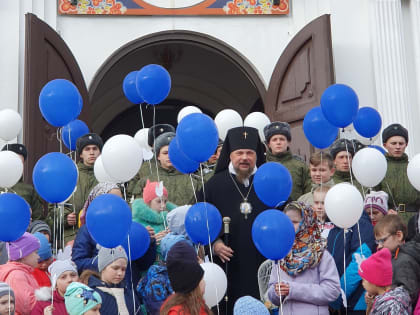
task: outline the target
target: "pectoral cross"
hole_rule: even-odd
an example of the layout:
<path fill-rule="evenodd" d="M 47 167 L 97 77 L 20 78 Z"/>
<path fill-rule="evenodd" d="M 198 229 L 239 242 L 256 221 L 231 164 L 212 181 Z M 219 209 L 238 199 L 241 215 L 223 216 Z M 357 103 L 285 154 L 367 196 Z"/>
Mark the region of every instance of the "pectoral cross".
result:
<path fill-rule="evenodd" d="M 248 134 L 246 131 L 243 133 L 245 140 Z"/>

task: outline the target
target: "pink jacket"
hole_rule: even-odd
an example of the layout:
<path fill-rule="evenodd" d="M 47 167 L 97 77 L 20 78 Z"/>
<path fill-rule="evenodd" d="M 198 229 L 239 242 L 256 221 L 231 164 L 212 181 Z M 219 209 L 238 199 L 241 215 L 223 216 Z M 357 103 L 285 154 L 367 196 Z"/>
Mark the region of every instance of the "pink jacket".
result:
<path fill-rule="evenodd" d="M 8 283 L 14 292 L 15 296 L 15 315 L 30 315 L 32 308 L 36 305 L 35 290 L 39 288 L 38 284 L 32 274 L 33 268 L 28 265 L 13 261 L 10 261 L 5 264 L 0 266 L 0 281 Z"/>
<path fill-rule="evenodd" d="M 416 306 L 414 310 L 413 315 L 420 315 L 420 296 L 419 294 L 419 298 L 417 302 Z"/>

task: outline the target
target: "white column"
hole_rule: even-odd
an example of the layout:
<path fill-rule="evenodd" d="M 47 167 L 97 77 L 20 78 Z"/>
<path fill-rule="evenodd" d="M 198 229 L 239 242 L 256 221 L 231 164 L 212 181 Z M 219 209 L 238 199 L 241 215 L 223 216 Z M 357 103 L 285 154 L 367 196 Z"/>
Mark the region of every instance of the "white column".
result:
<path fill-rule="evenodd" d="M 392 123 L 399 123 L 408 129 L 410 138 L 413 139 L 413 116 L 410 109 L 410 103 L 407 67 L 402 18 L 401 0 L 371 0 L 372 7 L 371 16 L 371 22 L 372 56 L 374 67 L 374 71 L 378 109 L 382 117 L 383 128 Z M 408 146 L 407 154 L 413 153 L 415 149 Z"/>
<path fill-rule="evenodd" d="M 410 2 L 411 24 L 413 48 L 413 55 L 415 70 L 414 68 L 415 78 L 414 92 L 416 98 L 417 114 L 420 113 L 420 0 L 411 0 Z M 420 147 L 420 139 L 416 139 L 418 144 L 417 149 L 414 153 L 419 153 Z M 420 126 L 417 126 L 416 134 L 420 131 Z M 417 122 L 418 115 L 416 119 Z"/>

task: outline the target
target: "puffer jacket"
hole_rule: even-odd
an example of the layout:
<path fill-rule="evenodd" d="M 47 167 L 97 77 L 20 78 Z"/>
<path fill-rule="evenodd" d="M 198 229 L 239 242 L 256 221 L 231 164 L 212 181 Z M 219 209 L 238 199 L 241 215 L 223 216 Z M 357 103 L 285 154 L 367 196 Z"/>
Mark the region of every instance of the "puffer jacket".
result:
<path fill-rule="evenodd" d="M 177 206 L 170 202 L 166 202 L 166 210 L 159 213 L 153 210 L 141 199 L 137 199 L 133 202 L 132 207 L 133 221 L 137 222 L 145 226 L 150 226 L 154 229 L 155 233 L 158 233 L 165 229 L 166 223 L 166 217 L 168 212 L 176 208 Z"/>
<path fill-rule="evenodd" d="M 311 191 L 311 180 L 308 166 L 296 156 L 292 155 L 291 151 L 288 150 L 279 154 L 275 155 L 269 150 L 267 150 L 266 155 L 267 162 L 278 162 L 284 165 L 289 171 L 292 177 L 293 186 L 290 198 L 295 201 L 302 195 Z"/>
<path fill-rule="evenodd" d="M 43 287 L 40 289 L 35 291 L 35 293 L 37 300 L 36 304 L 31 313 L 31 315 L 44 315 L 44 308 L 52 304 L 51 297 L 53 297 L 53 310 L 52 315 L 68 315 L 68 313 L 65 306 L 65 302 L 64 297 L 59 294 L 57 290 L 54 290 L 53 296 L 51 293 L 51 288 L 47 287 Z"/>
<path fill-rule="evenodd" d="M 408 292 L 402 287 L 398 287 L 378 296 L 375 299 L 372 306 L 371 315 L 408 315 L 412 314 L 412 309 Z"/>

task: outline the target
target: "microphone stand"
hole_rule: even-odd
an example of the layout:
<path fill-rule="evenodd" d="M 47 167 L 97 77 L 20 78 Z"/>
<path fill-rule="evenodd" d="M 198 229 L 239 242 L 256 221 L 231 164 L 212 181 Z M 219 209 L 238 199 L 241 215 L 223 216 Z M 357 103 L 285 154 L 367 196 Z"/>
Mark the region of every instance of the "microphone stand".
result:
<path fill-rule="evenodd" d="M 229 217 L 223 217 L 224 231 L 224 244 L 229 247 L 229 233 L 230 235 L 229 225 L 231 221 L 231 218 Z M 229 284 L 227 287 L 225 298 L 226 307 L 225 311 L 226 315 L 228 315 L 228 290 Z M 225 269 L 226 277 L 228 277 L 228 261 L 226 261 L 225 264 Z"/>

